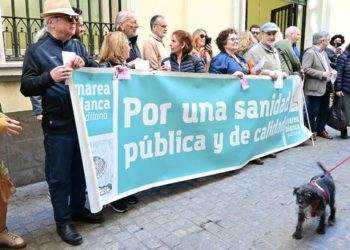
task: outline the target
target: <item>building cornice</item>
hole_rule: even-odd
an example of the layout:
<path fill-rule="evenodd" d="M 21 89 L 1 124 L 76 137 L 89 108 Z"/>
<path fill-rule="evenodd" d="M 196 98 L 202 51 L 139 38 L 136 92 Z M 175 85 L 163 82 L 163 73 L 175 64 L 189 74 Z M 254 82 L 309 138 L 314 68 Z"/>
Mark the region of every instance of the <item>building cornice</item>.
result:
<path fill-rule="evenodd" d="M 5 63 L 0 63 L 0 82 L 19 81 L 22 74 L 22 68 L 23 62 L 7 62 Z"/>

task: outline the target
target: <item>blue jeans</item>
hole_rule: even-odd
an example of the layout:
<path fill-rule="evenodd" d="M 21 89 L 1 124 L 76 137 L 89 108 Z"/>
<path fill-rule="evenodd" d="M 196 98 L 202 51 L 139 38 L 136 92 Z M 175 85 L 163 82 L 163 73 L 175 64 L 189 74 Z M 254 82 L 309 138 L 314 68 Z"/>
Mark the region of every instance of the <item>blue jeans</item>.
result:
<path fill-rule="evenodd" d="M 44 132 L 44 143 L 46 155 L 45 158 L 45 172 L 54 212 L 54 217 L 57 225 L 62 226 L 71 223 L 71 212 L 84 209 L 86 199 L 85 194 L 86 185 L 77 133 L 75 131 L 63 134 L 57 134 Z"/>
<path fill-rule="evenodd" d="M 304 122 L 305 120 L 305 126 L 309 128 L 312 132 L 320 132 L 325 130 L 325 126 L 328 118 L 329 108 L 330 90 L 329 92 L 328 88 L 323 96 L 306 96 L 306 104 L 311 127 L 310 129 L 305 116 Z"/>

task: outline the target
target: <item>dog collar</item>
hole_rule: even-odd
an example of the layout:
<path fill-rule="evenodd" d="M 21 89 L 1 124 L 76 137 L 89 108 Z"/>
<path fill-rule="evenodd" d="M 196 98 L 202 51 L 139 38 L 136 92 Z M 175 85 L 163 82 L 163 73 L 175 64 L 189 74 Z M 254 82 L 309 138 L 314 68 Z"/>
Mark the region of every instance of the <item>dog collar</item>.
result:
<path fill-rule="evenodd" d="M 327 205 L 329 202 L 329 197 L 327 192 L 319 185 L 318 184 L 316 180 L 315 180 L 311 182 L 311 185 L 319 189 L 323 194 L 325 198 Z"/>

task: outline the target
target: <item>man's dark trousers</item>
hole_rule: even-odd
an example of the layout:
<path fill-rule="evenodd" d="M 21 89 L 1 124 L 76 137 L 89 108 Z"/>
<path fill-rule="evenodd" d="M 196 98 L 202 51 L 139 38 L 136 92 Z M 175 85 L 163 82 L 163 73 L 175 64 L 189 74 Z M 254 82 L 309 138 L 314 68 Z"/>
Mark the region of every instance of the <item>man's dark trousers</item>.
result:
<path fill-rule="evenodd" d="M 312 132 L 320 132 L 325 130 L 326 123 L 328 118 L 329 108 L 329 104 L 330 94 L 331 92 L 328 87 L 326 91 L 323 96 L 306 96 L 306 104 L 309 117 L 310 121 L 310 124 L 311 128 L 309 128 Z M 307 121 L 305 118 L 305 125 L 308 127 Z"/>
<path fill-rule="evenodd" d="M 76 131 L 62 134 L 59 134 L 44 132 L 44 144 L 46 153 L 45 160 L 45 169 L 46 179 L 48 184 L 54 211 L 54 217 L 57 225 L 62 226 L 71 223 L 71 211 L 81 211 L 84 207 L 86 199 L 85 194 L 86 185 L 84 175 L 79 143 Z"/>

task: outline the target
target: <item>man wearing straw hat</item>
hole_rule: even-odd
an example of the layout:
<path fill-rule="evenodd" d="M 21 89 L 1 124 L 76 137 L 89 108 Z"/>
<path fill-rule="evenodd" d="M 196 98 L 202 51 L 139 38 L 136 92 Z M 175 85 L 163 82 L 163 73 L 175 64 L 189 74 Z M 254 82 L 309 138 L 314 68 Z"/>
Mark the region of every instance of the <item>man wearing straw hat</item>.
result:
<path fill-rule="evenodd" d="M 104 219 L 101 214 L 93 214 L 84 208 L 86 199 L 85 194 L 86 185 L 73 111 L 68 87 L 64 82 L 72 76 L 73 70 L 88 65 L 89 61 L 86 50 L 77 40 L 71 38 L 75 33 L 78 16 L 72 9 L 69 0 L 47 0 L 44 4 L 44 11 L 42 15 L 45 19 L 48 31 L 47 36 L 30 46 L 25 53 L 21 84 L 21 91 L 24 96 L 31 96 L 40 95 L 42 99 L 43 116 L 42 127 L 44 132 L 45 162 L 45 172 L 51 198 L 58 233 L 62 240 L 73 245 L 80 245 L 83 241 L 82 237 L 73 225 L 72 221 L 83 221 L 91 223 L 101 223 Z M 68 63 L 63 63 L 62 51 L 75 52 Z"/>

